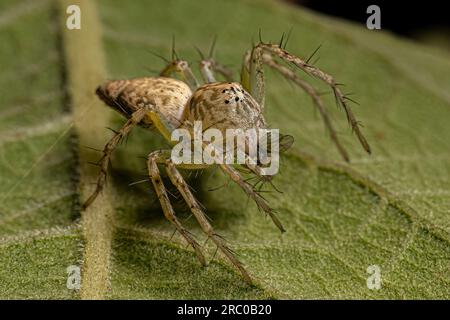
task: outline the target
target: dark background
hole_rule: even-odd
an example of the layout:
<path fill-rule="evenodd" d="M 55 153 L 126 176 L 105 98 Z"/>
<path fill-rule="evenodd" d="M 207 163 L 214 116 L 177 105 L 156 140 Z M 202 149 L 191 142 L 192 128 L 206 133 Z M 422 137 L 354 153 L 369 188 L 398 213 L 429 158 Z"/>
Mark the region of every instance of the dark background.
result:
<path fill-rule="evenodd" d="M 370 1 L 362 0 L 358 1 L 320 0 L 288 0 L 289 2 L 304 6 L 323 13 L 361 23 L 365 25 L 369 14 L 365 13 L 368 6 L 374 4 L 379 6 L 381 10 L 381 28 L 416 40 L 426 42 L 440 46 L 450 50 L 450 13 L 449 4 L 447 0 L 409 1 L 378 1 L 374 0 Z"/>

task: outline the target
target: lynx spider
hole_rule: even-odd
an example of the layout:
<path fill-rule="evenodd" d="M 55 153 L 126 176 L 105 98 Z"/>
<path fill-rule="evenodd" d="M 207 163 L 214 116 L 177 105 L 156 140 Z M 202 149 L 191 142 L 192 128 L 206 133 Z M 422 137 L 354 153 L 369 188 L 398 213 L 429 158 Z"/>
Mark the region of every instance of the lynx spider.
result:
<path fill-rule="evenodd" d="M 189 66 L 188 62 L 178 58 L 173 45 L 172 52 L 172 61 L 166 60 L 167 64 L 157 77 L 150 77 L 109 81 L 98 87 L 96 93 L 105 103 L 128 119 L 121 129 L 108 141 L 103 150 L 103 156 L 99 161 L 100 171 L 95 190 L 83 205 L 84 210 L 94 201 L 105 185 L 108 166 L 113 151 L 122 139 L 137 125 L 150 129 L 155 129 L 170 142 L 170 134 L 174 129 L 182 127 L 192 129 L 191 125 L 193 121 L 200 120 L 207 128 L 212 126 L 221 130 L 228 128 L 265 128 L 266 124 L 263 114 L 265 102 L 264 64 L 273 69 L 305 91 L 312 99 L 329 131 L 331 137 L 343 159 L 348 161 L 349 157 L 339 140 L 320 96 L 314 87 L 296 75 L 294 71 L 282 64 L 278 59 L 303 71 L 307 74 L 324 82 L 331 87 L 337 102 L 344 109 L 349 123 L 364 149 L 370 154 L 370 148 L 359 128 L 359 124 L 356 120 L 348 105 L 349 98 L 342 92 L 333 77 L 309 63 L 310 59 L 304 60 L 286 51 L 282 38 L 279 44 L 265 43 L 261 40 L 244 54 L 240 82 L 233 82 L 232 72 L 213 58 L 214 41 L 207 58 L 201 53 L 200 71 L 205 84 L 199 84 Z M 172 183 L 179 191 L 202 230 L 239 271 L 246 282 L 252 283 L 252 278 L 221 236 L 216 233 L 206 217 L 201 205 L 196 199 L 176 166 L 194 170 L 203 168 L 208 165 L 175 165 L 170 159 L 170 149 L 153 151 L 148 156 L 147 166 L 149 175 L 165 216 L 193 249 L 202 265 L 206 265 L 206 260 L 198 243 L 176 216 L 160 174 L 158 164 L 164 165 L 168 176 Z M 247 195 L 256 202 L 257 207 L 271 217 L 276 226 L 284 233 L 284 228 L 267 202 L 236 168 L 227 164 L 218 164 L 221 170 L 240 186 Z M 271 177 L 261 176 L 257 166 L 247 164 L 241 167 L 267 182 Z M 280 136 L 280 145 L 285 145 L 284 149 L 289 148 L 293 141 L 292 136 Z M 228 82 L 217 82 L 215 73 L 222 75 Z M 182 80 L 171 78 L 176 73 Z M 237 114 L 236 108 L 246 111 Z"/>

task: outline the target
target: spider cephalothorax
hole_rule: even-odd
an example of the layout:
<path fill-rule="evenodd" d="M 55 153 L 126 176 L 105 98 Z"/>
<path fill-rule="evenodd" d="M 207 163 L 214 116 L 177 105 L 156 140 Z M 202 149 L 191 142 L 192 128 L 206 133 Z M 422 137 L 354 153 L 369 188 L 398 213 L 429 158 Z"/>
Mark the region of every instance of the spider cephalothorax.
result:
<path fill-rule="evenodd" d="M 218 82 L 203 85 L 194 92 L 185 111 L 187 119 L 192 122 L 196 120 L 201 120 L 204 127 L 212 127 L 223 131 L 227 129 L 234 128 L 248 129 L 251 128 L 264 128 L 266 125 L 261 108 L 252 96 L 244 89 L 240 83 L 228 83 Z"/>
<path fill-rule="evenodd" d="M 304 60 L 289 53 L 282 46 L 282 42 L 278 45 L 260 42 L 245 54 L 241 74 L 241 82 L 233 82 L 231 71 L 217 62 L 210 55 L 207 59 L 202 55 L 200 66 L 202 76 L 205 84 L 199 85 L 187 62 L 179 59 L 175 54 L 158 77 L 137 78 L 128 80 L 109 81 L 98 87 L 96 93 L 103 101 L 128 119 L 124 125 L 105 146 L 102 157 L 99 163 L 101 169 L 96 189 L 84 204 L 84 209 L 93 202 L 104 186 L 109 162 L 112 152 L 123 137 L 127 135 L 134 126 L 139 125 L 149 129 L 156 130 L 172 143 L 171 136 L 176 129 L 185 128 L 191 131 L 193 122 L 200 122 L 203 128 L 215 128 L 222 132 L 228 129 L 265 129 L 267 125 L 263 115 L 264 107 L 264 73 L 263 66 L 267 65 L 303 89 L 313 100 L 330 132 L 332 138 L 343 158 L 348 161 L 348 154 L 340 143 L 318 92 L 308 83 L 299 77 L 291 70 L 278 62 L 277 58 L 299 68 L 309 75 L 319 79 L 330 86 L 338 102 L 344 108 L 349 123 L 365 150 L 370 153 L 370 149 L 348 105 L 348 98 L 341 91 L 332 77 Z M 251 282 L 251 277 L 221 237 L 215 233 L 202 208 L 176 167 L 194 170 L 210 165 L 209 163 L 181 164 L 172 160 L 170 149 L 153 151 L 149 154 L 147 163 L 149 176 L 157 194 L 165 216 L 192 247 L 201 263 L 206 265 L 206 260 L 198 243 L 177 218 L 160 175 L 158 164 L 164 165 L 168 176 L 181 195 L 204 232 L 239 271 L 247 282 Z M 214 163 L 233 181 L 268 215 L 280 230 L 285 230 L 266 200 L 241 174 L 234 166 L 227 163 Z M 246 158 L 244 163 L 237 165 L 262 181 L 270 182 L 272 176 L 265 176 L 263 168 L 259 161 L 253 162 Z M 280 134 L 277 143 L 278 148 L 271 144 L 266 151 L 271 154 L 276 150 L 284 151 L 293 144 L 292 136 Z M 222 75 L 227 82 L 217 82 L 216 74 Z M 210 144 L 204 143 L 199 146 L 204 149 L 211 148 Z M 182 80 L 172 78 L 173 74 L 177 74 Z"/>

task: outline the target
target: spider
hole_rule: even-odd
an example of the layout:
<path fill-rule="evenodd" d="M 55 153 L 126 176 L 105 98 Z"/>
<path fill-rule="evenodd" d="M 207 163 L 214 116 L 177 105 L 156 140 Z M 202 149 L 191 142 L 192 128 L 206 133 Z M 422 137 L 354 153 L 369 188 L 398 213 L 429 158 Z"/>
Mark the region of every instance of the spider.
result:
<path fill-rule="evenodd" d="M 199 84 L 187 61 L 180 59 L 172 46 L 172 60 L 166 60 L 167 64 L 158 76 L 108 81 L 96 89 L 96 94 L 110 107 L 128 119 L 122 127 L 108 142 L 103 149 L 103 156 L 99 161 L 100 171 L 95 189 L 83 206 L 84 210 L 94 201 L 105 185 L 108 167 L 112 153 L 121 140 L 137 125 L 158 132 L 171 142 L 171 132 L 178 128 L 187 128 L 192 130 L 192 121 L 201 121 L 205 127 L 212 127 L 222 130 L 229 128 L 267 128 L 263 114 L 265 106 L 265 86 L 263 65 L 267 65 L 305 91 L 312 99 L 319 111 L 334 143 L 344 160 L 348 161 L 349 157 L 339 140 L 323 103 L 316 89 L 281 62 L 301 70 L 311 76 L 321 80 L 331 87 L 337 102 L 344 109 L 349 123 L 364 149 L 370 154 L 370 147 L 360 130 L 357 122 L 348 105 L 349 98 L 342 92 L 333 77 L 308 62 L 310 58 L 305 60 L 286 51 L 282 38 L 279 44 L 266 43 L 261 40 L 244 54 L 240 78 L 240 82 L 234 82 L 231 71 L 213 58 L 214 42 L 206 58 L 197 48 L 201 56 L 200 69 L 204 84 Z M 162 181 L 158 164 L 163 166 L 172 184 L 176 187 L 203 231 L 241 274 L 245 281 L 252 283 L 252 278 L 222 237 L 216 233 L 207 218 L 201 205 L 196 199 L 178 169 L 198 170 L 211 165 L 204 164 L 176 165 L 170 157 L 170 149 L 153 151 L 148 155 L 147 162 L 148 174 L 158 197 L 165 216 L 193 249 L 201 264 L 206 266 L 206 260 L 198 243 L 177 217 L 169 199 L 168 193 Z M 266 200 L 241 174 L 241 169 L 264 181 L 270 181 L 272 177 L 261 175 L 259 164 L 253 165 L 247 162 L 243 165 L 215 164 L 255 202 L 258 208 L 267 214 L 281 231 L 285 230 Z M 286 150 L 294 143 L 291 135 L 280 135 L 280 151 Z M 216 74 L 221 75 L 227 82 L 216 81 Z"/>

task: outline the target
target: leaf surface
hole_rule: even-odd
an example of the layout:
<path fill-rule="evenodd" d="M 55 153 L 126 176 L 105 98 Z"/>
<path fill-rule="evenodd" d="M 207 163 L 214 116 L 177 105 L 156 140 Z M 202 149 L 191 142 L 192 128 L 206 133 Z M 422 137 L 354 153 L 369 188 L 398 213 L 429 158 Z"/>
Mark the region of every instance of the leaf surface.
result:
<path fill-rule="evenodd" d="M 395 37 L 386 32 L 377 32 L 274 1 L 137 1 L 133 2 L 102 0 L 80 3 L 84 19 L 80 31 L 62 30 L 65 2 L 39 1 L 3 1 L 0 5 L 0 38 L 9 45 L 0 47 L 1 92 L 0 117 L 0 204 L 0 297 L 148 299 L 205 298 L 397 298 L 449 298 L 450 213 L 450 128 L 450 59 L 446 53 Z M 344 91 L 353 92 L 360 105 L 353 108 L 373 149 L 372 156 L 366 155 L 348 129 L 343 112 L 336 107 L 330 89 L 298 70 L 297 74 L 326 94 L 323 98 L 351 158 L 350 165 L 342 162 L 308 96 L 273 72 L 267 71 L 267 119 L 270 126 L 295 137 L 294 148 L 282 157 L 280 173 L 273 181 L 283 193 L 268 193 L 267 198 L 288 230 L 282 237 L 269 219 L 264 217 L 238 187 L 232 184 L 217 170 L 207 170 L 189 180 L 218 233 L 224 236 L 256 279 L 256 286 L 246 286 L 233 268 L 218 253 L 207 268 L 200 267 L 193 253 L 182 241 L 164 217 L 150 183 L 127 185 L 146 178 L 145 157 L 149 152 L 167 146 L 158 135 L 140 128 L 136 129 L 114 155 L 108 189 L 99 204 L 86 215 L 81 215 L 79 205 L 95 182 L 96 168 L 87 168 L 86 162 L 100 156 L 94 152 L 86 151 L 85 145 L 100 149 L 110 136 L 105 124 L 118 128 L 124 120 L 97 101 L 93 93 L 95 86 L 105 79 L 150 76 L 148 69 L 159 70 L 164 64 L 149 51 L 169 56 L 172 34 L 176 34 L 177 53 L 194 64 L 198 58 L 193 46 L 207 50 L 214 36 L 218 36 L 216 59 L 239 72 L 242 57 L 261 27 L 263 41 L 278 42 L 281 34 L 292 27 L 293 31 L 287 47 L 290 52 L 306 58 L 321 44 L 319 66 L 345 84 Z M 178 199 L 173 199 L 177 213 L 202 243 L 206 239 L 184 205 Z M 66 267 L 77 264 L 82 269 L 82 291 L 66 289 Z M 381 268 L 382 286 L 381 290 L 369 290 L 366 284 L 370 265 L 377 265 Z M 215 248 L 208 242 L 204 247 L 210 260 L 214 257 Z M 177 192 L 164 180 L 173 194 Z M 216 191 L 208 190 L 224 185 Z"/>

